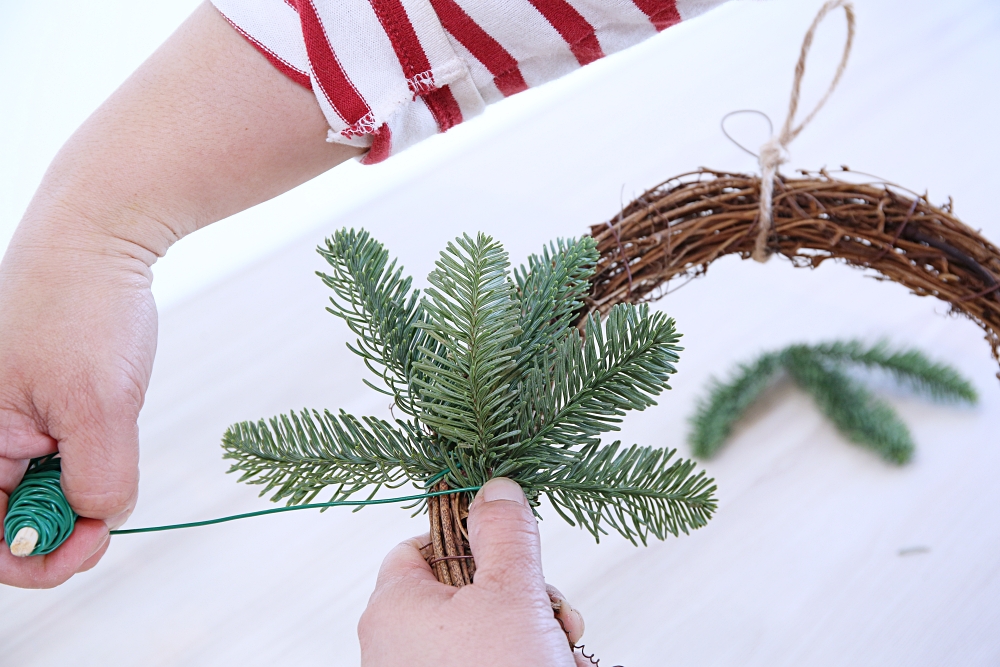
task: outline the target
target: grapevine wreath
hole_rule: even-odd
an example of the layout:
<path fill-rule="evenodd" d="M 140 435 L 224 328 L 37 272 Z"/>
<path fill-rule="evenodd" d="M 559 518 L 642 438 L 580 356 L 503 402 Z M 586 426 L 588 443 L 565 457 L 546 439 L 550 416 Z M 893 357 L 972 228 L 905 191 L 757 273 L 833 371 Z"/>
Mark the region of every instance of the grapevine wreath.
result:
<path fill-rule="evenodd" d="M 738 144 L 760 160 L 761 176 L 724 172 L 703 168 L 671 178 L 649 190 L 624 207 L 613 220 L 590 227 L 600 255 L 587 304 L 590 312 L 605 312 L 617 303 L 650 301 L 662 297 L 672 279 L 690 279 L 704 274 L 711 263 L 728 254 L 765 262 L 773 253 L 789 259 L 794 267 L 816 268 L 829 259 L 875 272 L 878 278 L 900 283 L 919 296 L 935 296 L 948 304 L 952 312 L 975 321 L 984 331 L 995 360 L 1000 361 L 1000 252 L 995 245 L 954 216 L 952 202 L 936 207 L 926 197 L 898 185 L 843 167 L 834 175 L 824 169 L 789 177 L 779 172 L 787 147 L 824 105 L 844 72 L 853 42 L 855 21 L 852 5 L 844 0 L 830 0 L 822 6 L 804 39 L 796 67 L 788 113 L 782 129 L 755 154 Z M 811 113 L 796 127 L 794 123 L 807 57 L 817 26 L 831 10 L 843 8 L 848 28 L 844 52 L 830 86 Z"/>

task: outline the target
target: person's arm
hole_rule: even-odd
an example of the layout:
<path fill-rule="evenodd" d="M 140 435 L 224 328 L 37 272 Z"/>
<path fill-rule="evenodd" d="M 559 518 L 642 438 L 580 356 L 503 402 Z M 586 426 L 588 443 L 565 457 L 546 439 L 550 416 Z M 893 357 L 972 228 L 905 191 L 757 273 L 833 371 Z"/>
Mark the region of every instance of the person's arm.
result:
<path fill-rule="evenodd" d="M 55 158 L 17 230 L 0 267 L 0 517 L 30 458 L 59 450 L 63 464 L 62 483 L 72 507 L 81 517 L 71 538 L 52 555 L 19 559 L 0 547 L 0 583 L 26 587 L 51 587 L 96 564 L 107 548 L 108 530 L 123 524 L 135 504 L 138 476 L 137 418 L 149 380 L 156 344 L 157 315 L 150 289 L 152 264 L 177 240 L 199 228 L 278 195 L 360 153 L 360 149 L 325 142 L 327 124 L 312 94 L 280 73 L 206 3 L 84 123 Z"/>

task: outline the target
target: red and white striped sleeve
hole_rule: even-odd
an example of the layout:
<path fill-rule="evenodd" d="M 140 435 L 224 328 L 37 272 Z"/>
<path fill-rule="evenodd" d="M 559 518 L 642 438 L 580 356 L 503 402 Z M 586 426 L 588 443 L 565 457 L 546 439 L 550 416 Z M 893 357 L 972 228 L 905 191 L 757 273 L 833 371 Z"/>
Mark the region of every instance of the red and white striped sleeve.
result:
<path fill-rule="evenodd" d="M 224 17 L 279 70 L 314 93 L 330 127 L 327 140 L 370 149 L 361 162 L 374 164 L 429 136 L 447 130 L 466 119 L 481 113 L 485 105 L 555 78 L 613 52 L 623 49 L 720 4 L 725 0 L 211 0 Z"/>

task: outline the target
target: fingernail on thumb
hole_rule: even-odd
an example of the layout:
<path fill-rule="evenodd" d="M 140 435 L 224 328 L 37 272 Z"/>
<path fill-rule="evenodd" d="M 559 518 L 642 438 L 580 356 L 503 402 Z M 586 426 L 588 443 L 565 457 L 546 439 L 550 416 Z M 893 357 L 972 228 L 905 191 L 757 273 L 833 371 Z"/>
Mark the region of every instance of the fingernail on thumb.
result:
<path fill-rule="evenodd" d="M 505 500 L 525 504 L 525 496 L 520 486 L 515 482 L 507 478 L 500 478 L 490 479 L 482 488 L 480 492 L 484 502 L 491 502 L 499 500 Z"/>
<path fill-rule="evenodd" d="M 100 540 L 98 541 L 88 557 L 88 558 L 92 556 L 102 549 L 106 543 L 110 540 L 110 532 L 106 530 Z"/>

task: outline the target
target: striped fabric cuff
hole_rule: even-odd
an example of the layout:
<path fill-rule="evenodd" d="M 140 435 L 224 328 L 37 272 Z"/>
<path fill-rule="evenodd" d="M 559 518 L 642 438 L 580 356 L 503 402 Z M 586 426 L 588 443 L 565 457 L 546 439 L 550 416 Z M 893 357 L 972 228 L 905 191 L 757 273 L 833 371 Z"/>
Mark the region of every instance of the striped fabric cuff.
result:
<path fill-rule="evenodd" d="M 328 141 L 369 148 L 361 162 L 374 164 L 429 136 L 444 131 L 481 112 L 487 104 L 545 82 L 643 40 L 668 27 L 720 4 L 723 0 L 211 0 L 228 21 L 279 70 L 313 92 L 330 126 Z"/>

